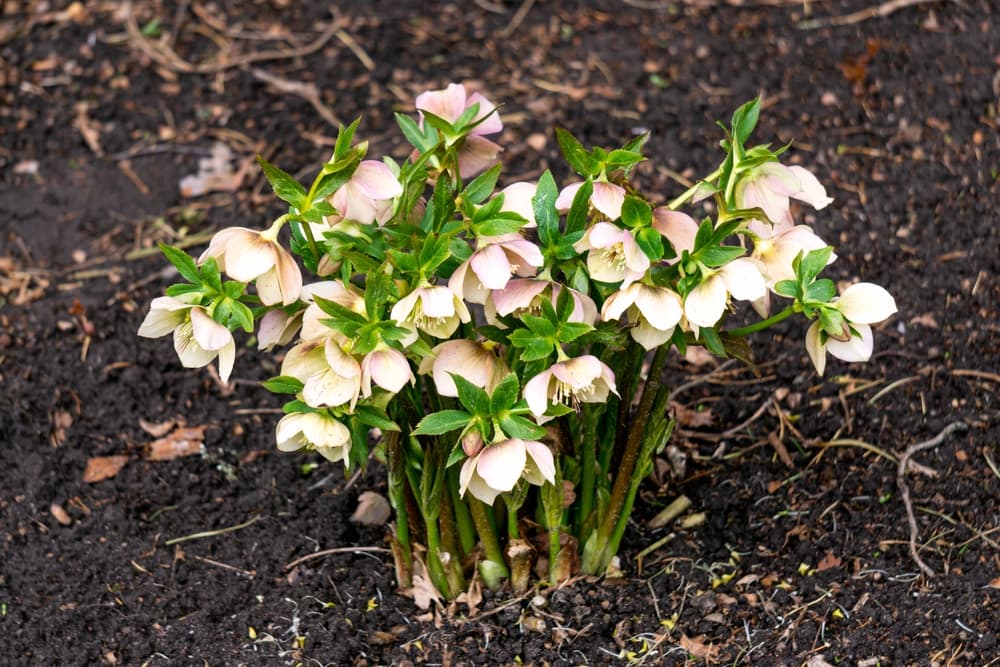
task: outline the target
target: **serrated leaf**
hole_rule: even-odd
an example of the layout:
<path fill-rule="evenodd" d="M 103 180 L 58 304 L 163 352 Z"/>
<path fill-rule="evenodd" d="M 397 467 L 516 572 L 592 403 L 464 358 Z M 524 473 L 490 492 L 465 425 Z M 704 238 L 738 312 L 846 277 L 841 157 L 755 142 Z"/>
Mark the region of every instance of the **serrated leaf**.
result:
<path fill-rule="evenodd" d="M 491 414 L 496 415 L 508 410 L 516 403 L 520 390 L 520 384 L 517 375 L 513 373 L 509 373 L 496 387 L 491 394 Z"/>
<path fill-rule="evenodd" d="M 474 204 L 479 204 L 485 200 L 494 190 L 502 167 L 502 163 L 498 163 L 475 178 L 467 185 L 463 193 L 463 198 Z"/>
<path fill-rule="evenodd" d="M 523 417 L 516 415 L 506 415 L 500 419 L 500 425 L 506 435 L 512 438 L 516 438 L 524 440 L 539 440 L 545 436 L 547 432 L 546 429 Z"/>
<path fill-rule="evenodd" d="M 297 378 L 290 376 L 278 376 L 268 379 L 262 383 L 265 388 L 272 393 L 281 394 L 296 394 L 302 391 L 304 385 L 302 381 Z"/>
<path fill-rule="evenodd" d="M 563 128 L 556 128 L 556 138 L 565 159 L 572 169 L 585 178 L 596 175 L 600 168 L 599 164 L 575 137 Z"/>
<path fill-rule="evenodd" d="M 595 329 L 592 325 L 582 322 L 564 322 L 559 325 L 558 336 L 559 341 L 563 343 L 569 343 L 584 335 L 589 333 Z"/>
<path fill-rule="evenodd" d="M 547 318 L 529 314 L 525 314 L 519 317 L 528 328 L 532 332 L 537 336 L 546 337 L 552 337 L 555 333 L 555 327 L 551 320 Z"/>
<path fill-rule="evenodd" d="M 259 154 L 257 160 L 277 197 L 297 209 L 307 208 L 306 198 L 307 194 L 305 189 L 294 177 L 268 162 Z"/>
<path fill-rule="evenodd" d="M 462 376 L 456 373 L 450 373 L 455 383 L 459 400 L 464 407 L 471 413 L 478 416 L 488 416 L 490 413 L 490 398 L 484 389 L 472 383 Z"/>
<path fill-rule="evenodd" d="M 550 171 L 546 170 L 540 178 L 532 202 L 539 240 L 545 248 L 554 245 L 559 240 L 559 215 L 554 205 L 558 195 L 556 183 Z"/>
<path fill-rule="evenodd" d="M 697 254 L 699 261 L 711 268 L 720 267 L 745 254 L 745 249 L 738 246 L 716 246 L 705 248 Z"/>
<path fill-rule="evenodd" d="M 412 435 L 438 435 L 465 428 L 468 423 L 472 419 L 472 415 L 467 412 L 460 410 L 445 410 L 430 414 L 421 419 L 416 428 L 411 431 Z"/>
<path fill-rule="evenodd" d="M 638 230 L 635 234 L 635 239 L 637 244 L 646 256 L 653 262 L 657 262 L 663 257 L 664 251 L 663 238 L 657 230 L 651 227 L 645 227 Z"/>
<path fill-rule="evenodd" d="M 190 282 L 196 285 L 201 285 L 203 282 L 195 262 L 188 254 L 178 248 L 161 243 L 158 246 L 163 255 L 177 268 L 180 275 Z"/>

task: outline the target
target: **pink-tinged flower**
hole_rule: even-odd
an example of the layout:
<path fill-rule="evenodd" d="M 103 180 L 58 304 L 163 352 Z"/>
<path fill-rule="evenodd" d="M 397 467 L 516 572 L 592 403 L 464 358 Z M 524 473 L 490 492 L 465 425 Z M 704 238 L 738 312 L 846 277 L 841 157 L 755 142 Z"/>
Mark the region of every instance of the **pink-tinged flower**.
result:
<path fill-rule="evenodd" d="M 824 248 L 828 245 L 808 227 L 800 225 L 754 241 L 754 247 L 751 257 L 759 261 L 763 267 L 768 287 L 772 288 L 778 281 L 795 279 L 793 260 L 801 253 L 806 254 L 811 251 Z M 831 254 L 828 264 L 836 259 L 835 255 Z"/>
<path fill-rule="evenodd" d="M 437 338 L 447 338 L 453 334 L 461 322 L 469 322 L 471 317 L 467 307 L 462 299 L 446 286 L 433 286 L 427 285 L 416 289 L 394 305 L 389 316 L 401 326 L 419 329 Z"/>
<path fill-rule="evenodd" d="M 515 182 L 502 189 L 500 193 L 504 195 L 504 201 L 500 211 L 512 212 L 521 216 L 528 221 L 524 228 L 537 228 L 534 211 L 533 199 L 537 191 L 537 183 L 529 182 Z"/>
<path fill-rule="evenodd" d="M 281 365 L 281 375 L 294 377 L 303 382 L 302 399 L 307 405 L 317 408 L 326 407 L 336 407 L 349 403 L 349 409 L 353 411 L 361 389 L 361 367 L 355 358 L 345 352 L 338 342 L 332 338 L 326 338 L 325 341 L 309 341 L 301 343 L 288 351 Z"/>
<path fill-rule="evenodd" d="M 795 199 L 809 204 L 818 210 L 823 208 L 833 201 L 826 193 L 825 189 L 812 173 L 799 166 L 786 166 L 776 162 L 766 162 L 748 171 L 736 185 L 734 196 L 738 208 L 747 209 L 758 207 L 764 211 L 771 223 L 782 230 L 793 225 L 790 210 L 790 199 Z"/>
<path fill-rule="evenodd" d="M 393 211 L 393 200 L 402 193 L 402 185 L 387 165 L 374 160 L 363 160 L 358 166 L 349 180 L 330 197 L 329 202 L 337 211 L 339 215 L 326 218 L 327 224 L 334 224 L 343 220 L 366 224 L 377 222 L 380 226 L 391 218 Z"/>
<path fill-rule="evenodd" d="M 361 364 L 361 381 L 362 395 L 367 398 L 372 395 L 372 383 L 392 393 L 400 391 L 407 382 L 414 383 L 415 379 L 407 359 L 403 353 L 395 349 L 386 347 L 379 347 L 366 355 Z"/>
<path fill-rule="evenodd" d="M 590 204 L 598 211 L 612 221 L 620 217 L 625 195 L 624 187 L 604 181 L 594 181 L 592 193 L 590 197 Z M 568 185 L 560 192 L 555 204 L 557 210 L 561 213 L 565 213 L 570 210 L 574 199 L 583 182 L 579 182 Z"/>
<path fill-rule="evenodd" d="M 869 360 L 873 349 L 873 338 L 870 325 L 885 320 L 897 311 L 894 299 L 884 288 L 870 283 L 857 283 L 847 288 L 833 304 L 850 324 L 856 334 L 845 328 L 844 336 L 832 337 L 823 331 L 819 321 L 814 322 L 807 331 L 805 341 L 807 351 L 819 375 L 824 374 L 827 351 L 835 357 L 848 362 L 860 362 Z"/>
<path fill-rule="evenodd" d="M 767 292 L 767 287 L 759 265 L 754 259 L 738 258 L 731 261 L 704 279 L 689 293 L 684 301 L 684 313 L 690 323 L 700 327 L 713 327 L 723 315 L 730 299 L 753 301 L 762 298 Z"/>
<path fill-rule="evenodd" d="M 219 377 L 224 383 L 229 379 L 235 360 L 235 342 L 231 333 L 226 327 L 212 319 L 204 308 L 188 304 L 169 296 L 153 299 L 149 312 L 138 330 L 138 335 L 149 338 L 160 337 L 172 332 L 176 352 L 183 366 L 189 368 L 205 367 L 218 356 L 219 359 Z"/>
<path fill-rule="evenodd" d="M 601 403 L 606 401 L 609 393 L 617 394 L 614 375 L 610 368 L 593 355 L 585 355 L 556 363 L 527 382 L 524 387 L 524 397 L 530 410 L 541 422 L 550 402 L 574 406 L 578 403 Z"/>
<path fill-rule="evenodd" d="M 207 248 L 198 259 L 199 265 L 211 257 L 216 259 L 220 270 L 239 282 L 248 283 L 254 280 L 261 302 L 265 305 L 283 304 L 288 305 L 295 302 L 299 297 L 302 284 L 301 272 L 293 257 L 276 241 L 274 229 L 262 232 L 240 227 L 231 227 L 216 233 Z"/>
<path fill-rule="evenodd" d="M 672 244 L 678 258 L 671 261 L 676 262 L 684 251 L 692 252 L 694 248 L 694 243 L 698 229 L 698 225 L 692 217 L 682 212 L 672 210 L 665 207 L 654 208 L 652 226 Z"/>
<path fill-rule="evenodd" d="M 418 371 L 423 374 L 431 373 L 439 395 L 453 397 L 458 397 L 458 392 L 452 374 L 460 375 L 473 384 L 490 392 L 509 372 L 505 363 L 494 354 L 490 349 L 479 343 L 465 339 L 458 339 L 444 342 L 434 347 L 431 355 L 423 360 Z"/>
<path fill-rule="evenodd" d="M 484 309 L 487 321 L 495 326 L 500 324 L 497 316 L 518 316 L 524 313 L 537 314 L 541 312 L 541 300 L 547 298 L 554 307 L 564 286 L 548 280 L 522 279 L 511 279 L 504 289 L 491 292 Z M 569 322 L 581 322 L 591 325 L 595 324 L 598 313 L 596 305 L 588 295 L 571 288 L 564 288 L 569 290 L 573 303 L 573 310 L 568 319 Z M 548 296 L 544 295 L 548 289 Z"/>
<path fill-rule="evenodd" d="M 555 483 L 555 469 L 554 458 L 550 449 L 541 442 L 511 438 L 490 445 L 481 449 L 479 453 L 465 461 L 460 472 L 460 494 L 464 495 L 467 491 L 482 502 L 491 505 L 499 494 L 511 491 L 522 477 L 532 484 L 541 486 L 546 482 Z"/>
<path fill-rule="evenodd" d="M 290 314 L 280 309 L 273 309 L 265 313 L 261 318 L 257 335 L 258 343 L 258 349 L 266 351 L 277 345 L 286 345 L 292 340 L 302 325 L 303 312 L 299 311 L 294 314 Z"/>
<path fill-rule="evenodd" d="M 419 112 L 428 112 L 453 124 L 470 107 L 478 104 L 478 111 L 474 119 L 481 122 L 470 130 L 459 150 L 458 159 L 461 178 L 469 178 L 488 168 L 494 164 L 501 147 L 484 137 L 502 132 L 503 126 L 494 104 L 477 92 L 469 95 L 462 84 L 450 83 L 446 89 L 424 92 L 417 96 L 415 106 Z"/>
<path fill-rule="evenodd" d="M 352 285 L 345 285 L 339 281 L 323 281 L 306 285 L 302 291 L 302 299 L 309 304 L 303 314 L 301 336 L 303 340 L 315 340 L 339 335 L 336 331 L 321 321 L 332 317 L 324 312 L 314 300 L 317 296 L 323 299 L 334 302 L 359 314 L 365 314 L 364 296 Z"/>
<path fill-rule="evenodd" d="M 610 295 L 602 307 L 602 319 L 609 321 L 619 319 L 625 312 L 633 325 L 629 330 L 631 337 L 647 350 L 651 350 L 661 345 L 670 339 L 683 314 L 682 300 L 678 294 L 664 287 L 649 286 L 641 283 L 635 283 Z"/>
<path fill-rule="evenodd" d="M 590 277 L 595 280 L 607 283 L 622 282 L 622 288 L 643 277 L 650 266 L 650 260 L 637 243 L 631 232 L 606 222 L 598 222 L 589 228 L 573 248 L 579 252 L 589 251 L 587 255 L 587 266 Z"/>
<path fill-rule="evenodd" d="M 491 290 L 503 290 L 513 275 L 525 277 L 534 276 L 544 262 L 541 252 L 536 245 L 515 234 L 497 241 L 484 244 L 456 269 L 449 281 L 449 287 L 455 295 L 472 303 L 484 304 Z"/>
<path fill-rule="evenodd" d="M 276 429 L 277 448 L 282 451 L 292 452 L 304 449 L 314 450 L 332 462 L 345 461 L 345 467 L 349 467 L 349 455 L 351 447 L 351 433 L 345 425 L 329 416 L 321 413 L 294 413 L 284 416 L 278 423 Z"/>

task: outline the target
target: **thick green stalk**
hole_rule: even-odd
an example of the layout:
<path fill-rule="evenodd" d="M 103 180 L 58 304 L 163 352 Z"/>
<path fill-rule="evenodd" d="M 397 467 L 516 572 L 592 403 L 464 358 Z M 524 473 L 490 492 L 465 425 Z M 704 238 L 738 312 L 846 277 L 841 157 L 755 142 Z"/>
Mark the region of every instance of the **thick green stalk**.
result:
<path fill-rule="evenodd" d="M 398 431 L 389 431 L 384 434 L 384 440 L 388 466 L 388 485 L 390 502 L 396 513 L 396 522 L 393 551 L 396 562 L 397 584 L 404 589 L 412 586 L 412 553 L 410 541 L 408 513 L 407 509 L 405 463 L 401 435 Z"/>
<path fill-rule="evenodd" d="M 725 332 L 731 336 L 744 336 L 762 330 L 780 322 L 792 315 L 795 311 L 794 306 L 789 306 L 768 318 L 752 324 Z"/>
<path fill-rule="evenodd" d="M 581 474 L 579 504 L 576 531 L 581 541 L 585 541 L 587 536 L 582 534 L 593 509 L 595 486 L 597 439 L 596 426 L 598 417 L 596 408 L 588 403 L 583 405 L 583 428 L 581 440 L 582 453 L 581 458 Z"/>
<path fill-rule="evenodd" d="M 451 599 L 459 592 L 452 590 L 449 579 L 445 571 L 441 558 L 441 542 L 438 524 L 437 520 L 428 518 L 426 522 L 427 554 L 426 558 L 428 574 L 435 588 L 447 599 Z"/>
<path fill-rule="evenodd" d="M 457 526 L 462 558 L 472 552 L 476 544 L 476 531 L 472 520 L 467 502 L 461 498 L 459 487 L 458 468 L 453 466 L 448 472 L 447 480 Z"/>
<path fill-rule="evenodd" d="M 614 529 L 626 509 L 628 491 L 636 471 L 636 466 L 644 436 L 656 397 L 662 383 L 662 375 L 670 347 L 665 345 L 658 348 L 654 356 L 640 402 L 629 431 L 625 449 L 617 471 L 606 513 L 601 519 L 596 533 L 585 543 L 582 566 L 583 571 L 590 574 L 601 574 L 614 552 L 608 552 L 609 540 Z"/>
<path fill-rule="evenodd" d="M 450 498 L 442 497 L 440 505 L 440 520 L 441 546 L 447 554 L 447 558 L 442 558 L 451 591 L 456 595 L 465 588 L 465 579 L 462 571 L 461 556 L 457 536 L 457 529 L 454 512 L 454 506 L 449 502 Z"/>
<path fill-rule="evenodd" d="M 471 516 L 475 525 L 485 552 L 486 560 L 480 564 L 480 571 L 487 586 L 492 589 L 498 588 L 502 580 L 510 576 L 509 574 L 493 523 L 488 515 L 487 506 L 476 498 L 470 498 L 469 503 Z"/>
<path fill-rule="evenodd" d="M 700 181 L 689 187 L 687 190 L 667 204 L 667 208 L 674 210 L 685 203 L 692 198 L 697 191 L 702 181 L 707 182 L 712 182 L 722 174 L 722 167 L 720 167 Z"/>

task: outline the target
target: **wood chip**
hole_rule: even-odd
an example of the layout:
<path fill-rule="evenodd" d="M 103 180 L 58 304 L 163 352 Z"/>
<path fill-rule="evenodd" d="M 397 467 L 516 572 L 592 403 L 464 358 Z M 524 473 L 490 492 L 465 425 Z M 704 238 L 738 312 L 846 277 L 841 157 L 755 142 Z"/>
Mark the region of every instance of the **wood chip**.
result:
<path fill-rule="evenodd" d="M 139 425 L 146 433 L 155 438 L 159 438 L 165 435 L 178 424 L 177 420 L 172 419 L 158 423 L 146 421 L 145 419 L 139 418 Z"/>
<path fill-rule="evenodd" d="M 376 492 L 366 491 L 359 494 L 358 505 L 350 520 L 353 522 L 371 526 L 380 526 L 385 524 L 389 519 L 391 515 L 391 507 L 386 498 Z"/>
<path fill-rule="evenodd" d="M 63 507 L 56 503 L 51 503 L 49 510 L 51 515 L 55 518 L 58 523 L 64 526 L 68 526 L 72 523 L 72 519 Z"/>
<path fill-rule="evenodd" d="M 105 456 L 91 457 L 88 461 L 83 476 L 84 483 L 94 483 L 115 477 L 128 461 L 128 456 L 122 455 L 116 455 L 112 456 Z"/>
<path fill-rule="evenodd" d="M 178 428 L 168 435 L 149 444 L 146 458 L 151 461 L 166 461 L 202 453 L 204 436 L 205 426 L 187 427 Z"/>

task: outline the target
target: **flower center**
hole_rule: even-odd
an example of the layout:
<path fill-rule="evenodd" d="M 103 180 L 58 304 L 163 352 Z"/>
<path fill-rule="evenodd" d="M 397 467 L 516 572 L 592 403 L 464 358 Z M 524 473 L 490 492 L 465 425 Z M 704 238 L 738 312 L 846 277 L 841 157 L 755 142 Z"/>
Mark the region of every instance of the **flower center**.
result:
<path fill-rule="evenodd" d="M 627 260 L 625 253 L 623 242 L 617 242 L 612 245 L 605 248 L 601 251 L 601 259 L 616 270 L 621 271 L 625 268 Z"/>

